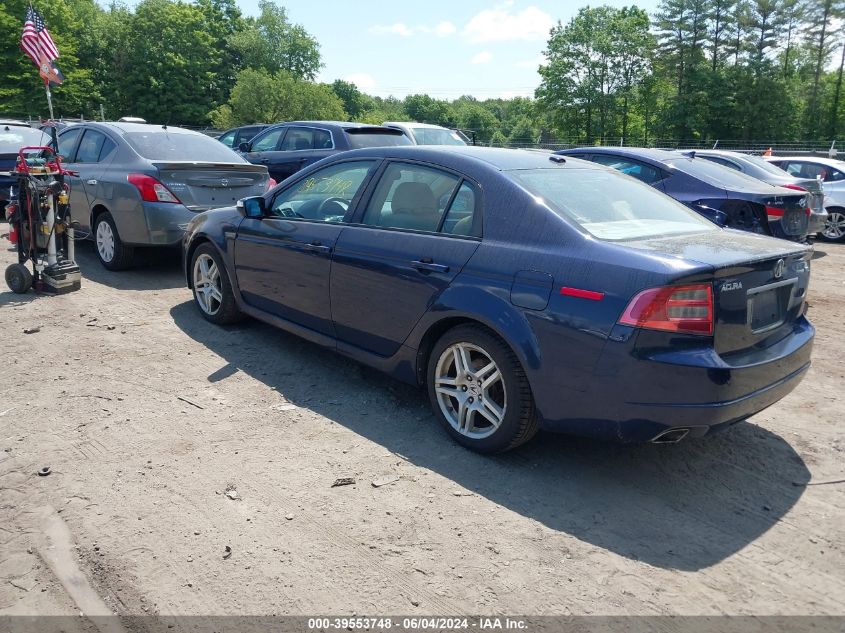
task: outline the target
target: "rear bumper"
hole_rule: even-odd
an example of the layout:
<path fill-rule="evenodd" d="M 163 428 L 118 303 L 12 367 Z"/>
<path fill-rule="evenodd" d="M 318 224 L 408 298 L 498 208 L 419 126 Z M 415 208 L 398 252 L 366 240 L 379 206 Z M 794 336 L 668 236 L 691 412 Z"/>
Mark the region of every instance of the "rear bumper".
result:
<path fill-rule="evenodd" d="M 828 214 L 826 210 L 823 210 L 819 212 L 812 212 L 809 218 L 808 229 L 808 234 L 813 234 L 821 232 L 824 228 L 828 218 Z"/>
<path fill-rule="evenodd" d="M 597 367 L 595 383 L 582 395 L 569 394 L 569 402 L 539 397 L 537 403 L 546 429 L 626 442 L 648 442 L 669 429 L 690 429 L 689 437 L 705 435 L 713 430 L 745 419 L 767 408 L 788 394 L 800 383 L 810 365 L 814 328 L 803 316 L 787 337 L 767 350 L 725 361 L 711 349 L 695 348 L 650 356 L 635 348 L 631 342 L 609 342 Z"/>
<path fill-rule="evenodd" d="M 143 202 L 143 208 L 147 229 L 147 240 L 141 243 L 157 246 L 175 246 L 180 244 L 188 224 L 197 214 L 181 204 Z"/>

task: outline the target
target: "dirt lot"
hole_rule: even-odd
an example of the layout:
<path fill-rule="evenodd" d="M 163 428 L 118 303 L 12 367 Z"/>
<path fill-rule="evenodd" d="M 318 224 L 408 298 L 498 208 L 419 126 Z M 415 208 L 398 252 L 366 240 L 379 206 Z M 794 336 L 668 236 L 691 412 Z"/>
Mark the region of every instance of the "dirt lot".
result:
<path fill-rule="evenodd" d="M 811 288 L 811 317 L 818 329 L 813 368 L 796 392 L 749 422 L 714 437 L 673 446 L 617 446 L 545 434 L 516 452 L 492 458 L 474 455 L 453 444 L 435 422 L 423 393 L 255 321 L 224 330 L 201 320 L 182 281 L 177 256 L 152 256 L 135 271 L 111 274 L 100 267 L 90 246 L 82 247 L 83 291 L 57 298 L 0 294 L 3 360 L 0 379 L 0 614 L 371 614 L 842 614 L 845 610 L 845 484 L 825 482 L 844 479 L 845 246 L 818 244 Z M 354 477 L 355 485 L 332 487 L 342 477 Z M 48 477 L 35 474 L 44 465 L 53 469 Z M 14 254 L 2 250 L 3 269 Z"/>

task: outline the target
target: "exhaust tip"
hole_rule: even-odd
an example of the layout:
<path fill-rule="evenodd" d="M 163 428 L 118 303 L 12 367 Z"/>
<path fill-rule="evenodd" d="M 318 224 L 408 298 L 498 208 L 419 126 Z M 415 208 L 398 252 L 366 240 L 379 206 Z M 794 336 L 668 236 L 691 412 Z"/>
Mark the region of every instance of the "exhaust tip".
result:
<path fill-rule="evenodd" d="M 661 444 L 674 444 L 686 437 L 690 430 L 689 428 L 673 428 L 659 434 L 651 440 L 652 443 Z"/>

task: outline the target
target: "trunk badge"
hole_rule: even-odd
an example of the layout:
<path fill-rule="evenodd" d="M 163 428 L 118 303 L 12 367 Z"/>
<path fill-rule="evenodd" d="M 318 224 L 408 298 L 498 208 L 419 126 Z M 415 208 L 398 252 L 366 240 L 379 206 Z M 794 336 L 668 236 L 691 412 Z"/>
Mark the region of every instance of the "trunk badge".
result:
<path fill-rule="evenodd" d="M 775 266 L 774 271 L 774 278 L 779 280 L 782 276 L 784 271 L 785 263 L 783 259 L 779 259 Z"/>
<path fill-rule="evenodd" d="M 223 187 L 227 187 L 229 183 L 228 179 L 224 178 L 221 180 L 221 184 Z"/>

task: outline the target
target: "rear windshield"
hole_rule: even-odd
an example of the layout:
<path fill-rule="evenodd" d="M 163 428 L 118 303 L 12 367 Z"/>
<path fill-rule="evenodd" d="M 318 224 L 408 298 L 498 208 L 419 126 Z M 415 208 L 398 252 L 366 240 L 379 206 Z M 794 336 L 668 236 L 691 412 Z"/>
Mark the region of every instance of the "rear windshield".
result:
<path fill-rule="evenodd" d="M 668 196 L 633 178 L 614 171 L 560 168 L 507 171 L 507 173 L 560 216 L 575 223 L 598 239 L 615 241 L 718 230 L 715 225 Z"/>
<path fill-rule="evenodd" d="M 50 144 L 51 140 L 49 134 L 33 128 L 18 126 L 10 126 L 2 125 L 0 128 L 0 153 L 17 153 L 22 146 L 46 146 Z"/>
<path fill-rule="evenodd" d="M 444 129 L 416 127 L 410 127 L 418 145 L 450 145 L 465 146 L 466 144 L 460 137 L 456 131 Z"/>
<path fill-rule="evenodd" d="M 786 171 L 767 161 L 760 156 L 752 155 L 744 155 L 743 159 L 757 167 L 766 171 L 767 173 L 781 177 L 790 175 Z"/>
<path fill-rule="evenodd" d="M 388 129 L 382 130 L 365 128 L 358 130 L 353 128 L 345 130 L 351 148 L 356 149 L 374 147 L 391 146 L 412 145 L 411 141 L 399 130 Z"/>
<path fill-rule="evenodd" d="M 710 161 L 693 158 L 681 157 L 665 160 L 664 163 L 688 174 L 711 185 L 728 189 L 744 189 L 751 187 L 757 190 L 768 185 L 757 179 L 725 166 Z"/>
<path fill-rule="evenodd" d="M 232 150 L 216 140 L 201 134 L 189 134 L 182 132 L 169 132 L 164 129 L 151 129 L 150 131 L 125 133 L 124 138 L 137 153 L 146 159 L 160 161 L 222 162 L 227 163 L 242 163 L 247 162 Z"/>

